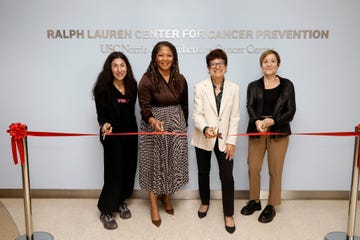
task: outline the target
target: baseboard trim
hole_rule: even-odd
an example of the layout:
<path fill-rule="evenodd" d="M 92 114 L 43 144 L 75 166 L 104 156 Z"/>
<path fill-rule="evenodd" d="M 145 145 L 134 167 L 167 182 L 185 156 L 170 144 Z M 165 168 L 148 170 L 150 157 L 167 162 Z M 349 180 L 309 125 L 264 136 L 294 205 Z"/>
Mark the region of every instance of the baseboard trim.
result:
<path fill-rule="evenodd" d="M 286 191 L 282 191 L 282 200 L 304 200 L 308 199 L 317 200 L 348 200 L 350 197 L 350 191 L 334 191 L 308 190 L 288 190 Z M 92 189 L 31 189 L 31 197 L 34 198 L 98 198 L 100 194 L 100 190 Z M 0 189 L 0 198 L 23 198 L 24 194 L 23 189 Z M 199 199 L 199 195 L 198 190 L 184 190 L 176 192 L 173 196 L 173 199 Z M 144 199 L 148 198 L 148 193 L 145 191 L 135 189 L 131 197 L 132 198 Z M 248 199 L 248 190 L 239 190 L 235 192 L 235 199 Z M 211 190 L 211 199 L 221 199 L 221 190 Z M 260 196 L 261 199 L 267 199 L 268 195 L 268 191 L 261 191 Z"/>

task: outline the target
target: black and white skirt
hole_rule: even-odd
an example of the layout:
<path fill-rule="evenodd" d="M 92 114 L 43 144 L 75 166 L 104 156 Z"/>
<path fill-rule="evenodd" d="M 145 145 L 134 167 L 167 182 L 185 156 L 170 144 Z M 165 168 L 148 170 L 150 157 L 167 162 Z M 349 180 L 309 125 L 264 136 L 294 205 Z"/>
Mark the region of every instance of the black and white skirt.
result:
<path fill-rule="evenodd" d="M 187 183 L 189 179 L 188 168 L 188 140 L 186 134 L 180 135 L 145 135 L 139 135 L 140 146 L 139 181 L 142 190 L 152 191 L 156 194 L 174 193 Z M 167 132 L 186 133 L 186 123 L 182 109 L 180 105 L 172 105 L 174 106 L 158 107 L 153 107 L 152 112 L 155 118 L 163 122 L 164 131 Z M 141 121 L 140 130 L 143 132 L 153 132 L 154 130 L 150 124 Z"/>

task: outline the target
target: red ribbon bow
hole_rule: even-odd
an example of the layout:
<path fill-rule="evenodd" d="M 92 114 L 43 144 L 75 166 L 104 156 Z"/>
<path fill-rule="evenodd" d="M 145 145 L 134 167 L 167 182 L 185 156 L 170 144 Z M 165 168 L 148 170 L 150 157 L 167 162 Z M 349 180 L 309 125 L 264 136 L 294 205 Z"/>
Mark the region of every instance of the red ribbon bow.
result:
<path fill-rule="evenodd" d="M 357 141 L 358 139 L 358 169 L 360 169 L 360 138 L 359 140 L 360 136 L 360 135 L 356 136 L 358 137 Z M 360 131 L 360 123 L 356 128 L 356 131 L 359 135 Z"/>
<path fill-rule="evenodd" d="M 18 159 L 17 150 L 19 153 L 20 157 L 21 165 L 23 165 L 25 161 L 24 147 L 23 142 L 23 138 L 27 137 L 27 128 L 25 124 L 17 123 L 12 123 L 7 131 L 10 135 L 11 137 L 11 141 L 13 158 L 15 165 L 18 163 Z"/>

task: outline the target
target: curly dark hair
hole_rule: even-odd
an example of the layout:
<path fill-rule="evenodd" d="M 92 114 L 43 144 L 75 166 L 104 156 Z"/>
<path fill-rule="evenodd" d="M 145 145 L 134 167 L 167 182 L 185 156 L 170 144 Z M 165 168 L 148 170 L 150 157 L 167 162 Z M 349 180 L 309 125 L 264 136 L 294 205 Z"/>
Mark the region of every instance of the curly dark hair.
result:
<path fill-rule="evenodd" d="M 128 59 L 122 52 L 112 52 L 106 59 L 102 70 L 99 74 L 93 88 L 93 95 L 101 104 L 106 104 L 110 98 L 110 87 L 112 86 L 114 78 L 111 67 L 112 60 L 119 58 L 123 60 L 126 64 L 127 69 L 127 73 L 124 79 L 125 88 L 126 94 L 130 101 L 136 101 L 136 95 L 137 83 L 134 77 L 133 71 Z"/>

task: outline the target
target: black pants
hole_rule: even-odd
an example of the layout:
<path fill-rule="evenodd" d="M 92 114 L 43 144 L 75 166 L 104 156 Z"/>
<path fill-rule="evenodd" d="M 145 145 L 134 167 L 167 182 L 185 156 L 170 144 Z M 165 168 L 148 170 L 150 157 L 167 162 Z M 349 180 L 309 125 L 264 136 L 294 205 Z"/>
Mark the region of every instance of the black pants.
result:
<path fill-rule="evenodd" d="M 102 213 L 109 214 L 118 210 L 120 204 L 133 193 L 136 170 L 137 166 L 138 142 L 137 136 L 107 136 L 104 142 L 101 140 L 104 150 L 104 184 L 97 204 L 98 208 Z"/>
<path fill-rule="evenodd" d="M 224 216 L 233 216 L 234 212 L 234 190 L 233 167 L 233 160 L 226 160 L 226 153 L 219 151 L 218 144 L 217 140 L 214 147 L 214 151 L 219 167 L 219 173 L 221 182 L 222 192 L 222 199 Z M 210 177 L 209 179 L 211 164 L 211 157 L 212 151 L 208 151 L 195 147 L 198 169 L 198 179 L 199 189 L 201 201 L 203 205 L 209 205 L 210 201 Z"/>

